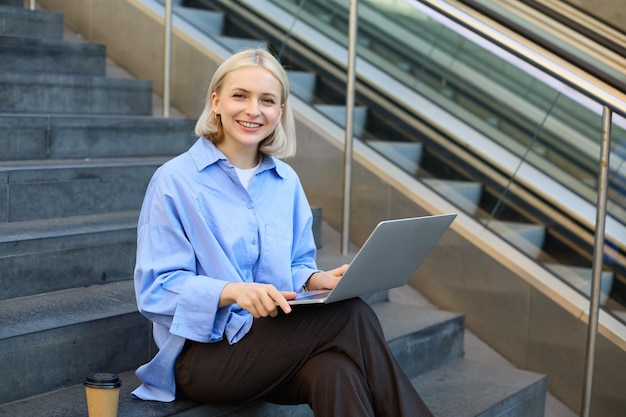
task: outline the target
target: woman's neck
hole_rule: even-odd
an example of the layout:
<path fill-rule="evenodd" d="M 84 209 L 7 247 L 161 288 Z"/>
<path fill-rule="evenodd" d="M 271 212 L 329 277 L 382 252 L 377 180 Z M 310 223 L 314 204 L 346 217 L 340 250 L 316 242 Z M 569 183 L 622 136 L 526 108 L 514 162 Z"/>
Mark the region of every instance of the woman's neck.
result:
<path fill-rule="evenodd" d="M 258 148 L 241 148 L 235 149 L 222 143 L 216 146 L 226 156 L 232 165 L 240 169 L 250 169 L 255 167 L 259 164 L 261 157 Z"/>

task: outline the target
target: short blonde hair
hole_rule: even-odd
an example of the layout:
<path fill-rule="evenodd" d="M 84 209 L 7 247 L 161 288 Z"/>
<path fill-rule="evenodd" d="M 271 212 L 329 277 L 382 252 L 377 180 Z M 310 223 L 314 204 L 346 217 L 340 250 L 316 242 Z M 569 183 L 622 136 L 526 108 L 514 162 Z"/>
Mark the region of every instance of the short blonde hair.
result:
<path fill-rule="evenodd" d="M 225 138 L 220 118 L 213 112 L 211 96 L 213 92 L 219 94 L 225 78 L 230 72 L 244 67 L 255 66 L 264 68 L 272 74 L 280 83 L 282 87 L 281 104 L 283 108 L 281 119 L 271 134 L 259 143 L 259 150 L 265 154 L 283 158 L 295 155 L 296 145 L 295 124 L 292 111 L 288 101 L 289 93 L 289 82 L 286 72 L 276 57 L 267 50 L 260 48 L 243 50 L 231 56 L 219 66 L 213 76 L 206 98 L 205 106 L 195 126 L 195 133 L 217 144 Z"/>

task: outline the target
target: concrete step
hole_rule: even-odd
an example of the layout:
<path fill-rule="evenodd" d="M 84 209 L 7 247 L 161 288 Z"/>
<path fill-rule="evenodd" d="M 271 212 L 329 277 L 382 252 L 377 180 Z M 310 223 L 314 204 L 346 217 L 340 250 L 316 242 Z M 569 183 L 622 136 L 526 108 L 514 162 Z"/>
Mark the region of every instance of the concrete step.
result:
<path fill-rule="evenodd" d="M 0 301 L 0 372 L 3 376 L 3 382 L 0 386 L 0 403 L 18 400 L 76 384 L 84 378 L 86 372 L 95 372 L 99 369 L 109 369 L 113 372 L 129 371 L 150 357 L 150 323 L 138 314 L 131 280 L 106 284 L 74 289 L 41 295 Z"/>
<path fill-rule="evenodd" d="M 525 223 L 495 220 L 489 223 L 489 227 L 520 250 L 529 256 L 536 259 L 540 254 L 544 244 L 546 233 L 546 227 L 539 224 Z"/>
<path fill-rule="evenodd" d="M 593 269 L 590 267 L 580 267 L 568 265 L 549 263 L 544 263 L 544 266 L 549 269 L 566 282 L 588 297 L 591 296 Z M 610 296 L 615 278 L 615 274 L 611 271 L 602 271 L 600 281 L 600 301 L 601 305 L 605 305 Z"/>
<path fill-rule="evenodd" d="M 385 336 L 391 350 L 407 375 L 413 377 L 428 372 L 463 356 L 463 349 L 464 315 L 435 309 L 385 301 L 371 304 L 381 322 Z M 416 329 L 419 329 L 419 338 L 415 336 Z"/>
<path fill-rule="evenodd" d="M 105 46 L 82 42 L 73 42 L 57 39 L 23 37 L 0 35 L 0 71 L 31 72 L 58 74 L 76 74 L 96 76 L 105 76 L 106 55 Z"/>
<path fill-rule="evenodd" d="M 289 81 L 291 93 L 308 103 L 312 103 L 313 101 L 317 85 L 317 76 L 314 72 L 296 71 L 288 71 L 287 73 Z"/>
<path fill-rule="evenodd" d="M 70 386 L 76 389 L 88 373 L 103 371 L 120 373 L 134 369 L 146 361 L 152 348 L 148 334 L 150 326 L 136 311 L 132 281 L 123 281 L 41 295 L 0 301 L 0 320 L 8 325 L 0 329 L 0 371 L 4 377 L 0 391 L 0 405 L 0 413 L 16 417 L 28 415 L 37 404 L 49 409 L 47 416 L 60 415 L 67 417 L 84 414 L 85 402 L 78 400 L 64 404 L 71 409 L 62 409 L 55 415 L 50 402 L 55 403 L 58 393 L 51 391 Z M 461 357 L 463 341 L 463 315 L 454 313 L 384 302 L 373 305 L 383 326 L 387 330 L 385 334 L 392 350 L 404 366 L 423 372 L 433 367 L 425 358 L 437 357 L 436 363 L 447 363 Z M 134 404 L 143 404 L 143 414 L 128 414 L 121 410 L 120 415 L 153 415 L 161 404 L 132 402 Z M 398 324 L 398 315 L 415 318 Z M 42 394 L 46 395 L 30 398 Z"/>
<path fill-rule="evenodd" d="M 137 157 L 142 156 L 174 156 L 186 151 L 198 139 L 194 133 L 195 120 L 178 118 L 163 118 L 148 116 L 100 116 L 96 118 L 92 116 L 65 116 L 57 115 L 49 116 L 16 114 L 0 114 L 0 147 L 4 150 L 0 155 L 0 161 L 49 159 Z"/>
<path fill-rule="evenodd" d="M 129 211 L 20 222 L 0 223 L 0 300 L 117 281 L 132 278 L 135 259 L 136 243 L 136 231 L 138 211 Z"/>
<path fill-rule="evenodd" d="M 59 13 L 37 10 L 30 10 L 23 8 L 0 4 L 0 34 L 4 35 L 34 37 L 41 37 L 61 39 L 63 35 L 63 15 Z"/>
<path fill-rule="evenodd" d="M 0 95 L 4 99 L 0 100 L 0 113 L 85 114 L 152 115 L 152 83 L 148 80 L 113 78 L 78 75 L 25 73 L 21 72 L 0 72 Z"/>
<path fill-rule="evenodd" d="M 323 114 L 344 129 L 346 125 L 346 120 L 347 110 L 345 105 L 319 104 L 314 106 L 316 110 Z M 368 109 L 363 106 L 355 106 L 354 110 L 353 121 L 354 123 L 353 134 L 358 137 L 362 136 L 365 131 L 367 123 L 367 115 Z"/>
<path fill-rule="evenodd" d="M 417 176 L 422 158 L 423 146 L 421 143 L 415 142 L 401 142 L 395 141 L 369 140 L 365 142 L 379 153 L 401 168 L 405 171 L 412 175 Z"/>
<path fill-rule="evenodd" d="M 269 44 L 265 41 L 227 36 L 223 34 L 225 18 L 224 13 L 198 8 L 183 6 L 183 1 L 177 0 L 173 0 L 173 13 L 181 18 L 204 34 L 214 39 L 228 49 L 234 52 L 251 47 L 267 48 Z M 162 0 L 158 0 L 162 4 L 166 3 Z"/>
<path fill-rule="evenodd" d="M 24 0 L 0 0 L 0 6 L 4 6 L 15 7 L 24 8 Z"/>
<path fill-rule="evenodd" d="M 146 157 L 144 158 L 126 158 L 71 160 L 54 160 L 7 162 L 0 165 L 0 193 L 9 197 L 0 201 L 0 222 L 12 222 L 120 211 L 139 210 L 149 181 L 155 170 L 166 161 L 169 157 Z"/>
<path fill-rule="evenodd" d="M 17 222 L 0 222 L 0 300 L 129 279 L 133 276 L 136 247 L 136 230 L 139 211 L 126 211 Z M 373 303 L 388 300 L 388 290 L 364 296 L 367 302 Z M 315 241 L 321 241 L 321 217 L 314 216 L 313 229 L 319 231 Z M 319 214 L 322 210 L 318 207 L 312 207 L 312 211 Z"/>
<path fill-rule="evenodd" d="M 543 417 L 546 391 L 546 377 L 533 373 L 489 364 L 489 363 L 458 359 L 447 364 L 438 369 L 412 379 L 414 384 L 436 417 Z M 130 392 L 140 384 L 133 372 L 120 373 L 122 383 L 118 417 L 162 417 L 169 416 L 202 417 L 253 417 L 270 416 L 277 417 L 312 416 L 312 412 L 307 405 L 293 406 L 281 406 L 260 401 L 255 403 L 243 406 L 223 406 L 199 405 L 189 401 L 175 401 L 171 403 L 146 402 L 130 399 Z M 67 389 L 30 399 L 0 406 L 0 413 L 5 412 L 13 417 L 23 417 L 37 415 L 45 415 L 49 417 L 72 417 L 84 416 L 87 412 L 83 385 L 76 385 Z"/>
<path fill-rule="evenodd" d="M 209 36 L 218 36 L 222 34 L 223 30 L 225 16 L 224 13 L 201 9 L 182 6 L 182 1 L 176 0 L 173 3 L 173 12 L 195 27 L 196 29 Z M 164 1 L 160 1 L 160 3 L 164 3 Z"/>
<path fill-rule="evenodd" d="M 463 359 L 452 362 L 413 379 L 414 384 L 436 417 L 544 417 L 547 383 L 547 378 L 541 374 L 480 362 Z"/>
<path fill-rule="evenodd" d="M 479 205 L 482 194 L 482 184 L 478 182 L 455 180 L 431 179 L 424 179 L 423 182 L 430 186 L 454 204 L 470 214 L 476 214 L 479 210 Z"/>

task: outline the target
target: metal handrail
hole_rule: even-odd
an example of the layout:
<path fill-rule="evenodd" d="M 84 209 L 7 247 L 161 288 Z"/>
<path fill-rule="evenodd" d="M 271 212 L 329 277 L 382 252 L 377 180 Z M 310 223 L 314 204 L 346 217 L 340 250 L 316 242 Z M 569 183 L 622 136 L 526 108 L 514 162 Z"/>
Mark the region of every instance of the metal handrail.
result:
<path fill-rule="evenodd" d="M 172 34 L 172 0 L 165 0 L 165 7 L 164 30 L 164 55 L 163 82 L 163 93 L 162 114 L 165 118 L 170 116 L 170 97 L 171 75 L 171 58 L 172 50 L 171 46 Z"/>
<path fill-rule="evenodd" d="M 341 254 L 345 256 L 349 254 L 349 247 L 351 198 L 352 168 L 353 131 L 354 123 L 355 85 L 356 49 L 356 45 L 358 22 L 358 0 L 350 0 L 349 41 L 349 49 L 347 75 L 346 108 L 345 140 L 344 161 L 344 195 L 343 210 L 342 231 Z"/>
<path fill-rule="evenodd" d="M 592 383 L 594 370 L 596 342 L 598 329 L 599 311 L 601 291 L 601 282 L 605 232 L 608 180 L 608 172 L 610 153 L 611 119 L 611 111 L 606 105 L 603 109 L 603 117 L 598 188 L 596 220 L 592 269 L 592 279 L 590 299 L 585 366 L 582 401 L 581 402 L 581 417 L 586 417 L 590 415 L 591 409 Z"/>

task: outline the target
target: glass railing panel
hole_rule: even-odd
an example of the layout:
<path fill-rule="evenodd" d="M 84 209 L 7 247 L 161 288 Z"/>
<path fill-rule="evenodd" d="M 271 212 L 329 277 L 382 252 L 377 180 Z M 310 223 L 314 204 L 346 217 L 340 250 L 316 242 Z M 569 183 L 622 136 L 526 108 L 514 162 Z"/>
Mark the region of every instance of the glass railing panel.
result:
<path fill-rule="evenodd" d="M 542 233 L 535 227 L 528 226 L 525 231 L 511 233 L 517 219 L 511 207 L 522 204 L 512 191 L 516 188 L 525 189 L 539 187 L 537 200 L 549 207 L 556 206 L 577 222 L 584 222 L 578 217 L 579 199 L 593 209 L 597 203 L 598 173 L 602 124 L 602 106 L 528 64 L 464 29 L 444 21 L 441 17 L 414 7 L 418 2 L 360 0 L 357 55 L 424 97 L 518 158 L 518 163 L 501 169 L 511 175 L 507 184 L 482 186 L 490 196 L 475 214 L 489 227 L 501 235 L 535 236 Z M 275 3 L 342 45 L 348 46 L 348 4 L 338 0 L 276 0 Z M 536 244 L 534 238 L 523 238 L 511 242 L 521 250 L 540 261 L 584 294 L 581 282 L 589 282 L 591 271 L 591 250 L 582 257 L 573 248 L 567 256 L 551 254 L 543 240 Z M 626 221 L 624 198 L 626 171 L 624 164 L 625 123 L 622 117 L 616 116 L 613 123 L 611 160 L 609 168 L 608 210 L 614 221 L 622 230 Z M 607 239 L 606 259 L 613 288 L 626 282 L 624 257 L 626 236 L 609 235 Z M 438 173 L 424 166 L 410 169 L 420 178 L 436 178 Z M 538 224 L 545 227 L 546 240 L 554 240 L 552 235 L 562 235 L 563 231 L 555 224 Z M 529 168 L 546 176 L 549 184 L 538 184 L 527 178 Z M 588 218 L 587 233 L 593 233 L 595 219 L 593 212 Z M 568 190 L 565 194 L 553 193 L 552 188 Z M 560 266 L 570 262 L 567 274 Z M 617 296 L 614 304 L 626 305 Z M 607 292 L 605 303 L 613 299 Z M 364 131 L 363 136 L 370 140 L 371 135 Z"/>
<path fill-rule="evenodd" d="M 491 48 L 468 39 L 466 33 L 453 31 L 430 16 L 401 1 L 384 1 L 362 0 L 360 5 L 358 55 L 455 115 L 460 119 L 575 192 L 589 203 L 594 204 L 600 139 L 601 108 L 573 91 L 564 94 L 562 90 L 569 90 L 553 79 L 549 79 L 522 61 L 509 56 L 505 59 Z M 319 1 L 290 0 L 276 2 L 338 42 L 347 46 L 347 21 L 349 11 L 345 2 L 335 0 Z M 610 195 L 618 195 L 619 188 L 625 177 L 622 172 L 616 171 L 611 174 Z M 626 224 L 626 217 L 620 205 L 610 202 L 609 208 L 611 214 Z M 614 135 L 624 135 L 624 126 L 616 125 Z"/>
<path fill-rule="evenodd" d="M 423 21 L 430 21 L 428 26 L 432 29 L 434 25 L 430 16 L 420 16 L 418 30 L 413 30 L 414 36 L 397 40 L 402 46 L 399 51 L 411 51 L 429 60 L 429 64 L 420 63 L 420 71 L 412 71 L 415 79 L 411 85 L 424 95 L 438 102 L 449 100 L 451 108 L 460 107 L 456 114 L 466 122 L 519 156 L 529 155 L 528 161 L 568 186 L 592 204 L 596 200 L 594 192 L 597 162 L 599 151 L 601 108 L 578 94 L 568 90 L 568 96 L 561 91 L 569 89 L 552 79 L 547 79 L 524 63 L 520 61 L 502 58 L 480 44 L 470 41 L 462 34 L 443 29 L 433 31 L 440 34 L 440 39 L 432 39 L 428 56 L 423 54 L 428 48 L 415 49 L 415 38 L 421 38 Z M 402 23 L 398 16 L 408 16 L 405 8 L 395 11 L 390 19 Z M 389 60 L 370 60 L 384 70 Z M 624 134 L 623 126 L 616 126 L 615 134 Z M 618 210 L 613 210 L 612 214 L 626 220 Z M 444 99 L 435 98 L 437 86 Z M 526 147 L 533 142 L 533 152 L 528 153 Z M 616 172 L 614 178 L 624 177 Z M 420 84 L 431 88 L 419 88 Z"/>
<path fill-rule="evenodd" d="M 411 85 L 430 98 L 438 85 L 446 87 L 440 90 L 449 101 L 433 99 L 473 127 L 521 158 L 504 190 L 493 190 L 499 196 L 490 214 L 490 219 L 507 218 L 503 212 L 510 203 L 508 190 L 515 185 L 527 186 L 517 174 L 523 165 L 530 164 L 595 206 L 597 199 L 600 147 L 602 127 L 602 106 L 577 93 L 522 62 L 503 58 L 504 54 L 493 53 L 493 49 L 471 41 L 461 33 L 450 33 L 445 29 L 435 29 L 432 33 L 440 34 L 439 38 L 430 37 L 431 46 L 428 58 L 432 66 L 429 70 L 421 63 L 421 72 L 412 72 L 416 80 Z M 608 211 L 619 225 L 607 242 L 605 252 L 606 272 L 603 276 L 603 302 L 616 312 L 624 309 L 623 288 L 626 278 L 625 271 L 623 226 L 626 221 L 624 198 L 625 182 L 623 142 L 625 125 L 622 116 L 616 115 L 612 126 L 611 159 L 609 168 Z M 532 245 L 532 239 L 521 238 L 514 245 L 535 258 L 539 258 L 566 281 L 588 296 L 591 279 L 591 260 L 589 256 L 576 256 L 575 263 L 568 259 L 556 259 L 541 249 L 545 244 Z M 412 15 L 402 5 L 395 10 L 389 10 L 394 21 L 406 24 L 406 16 Z M 427 26 L 432 30 L 436 27 L 431 18 L 413 14 L 413 25 L 422 28 L 422 22 L 431 20 Z M 494 222 L 495 231 L 503 235 L 511 233 L 502 223 Z M 397 39 L 407 51 L 415 44 L 403 38 Z M 419 80 L 429 80 L 430 91 L 420 86 Z M 440 74 L 440 82 L 432 81 L 432 74 Z M 521 233 L 532 236 L 537 230 L 530 229 Z M 369 60 L 384 68 L 384 61 Z M 454 56 L 446 56 L 447 51 L 454 51 Z M 375 6 L 376 2 L 364 1 Z"/>

